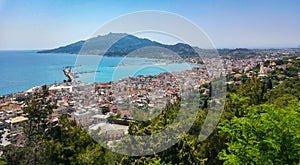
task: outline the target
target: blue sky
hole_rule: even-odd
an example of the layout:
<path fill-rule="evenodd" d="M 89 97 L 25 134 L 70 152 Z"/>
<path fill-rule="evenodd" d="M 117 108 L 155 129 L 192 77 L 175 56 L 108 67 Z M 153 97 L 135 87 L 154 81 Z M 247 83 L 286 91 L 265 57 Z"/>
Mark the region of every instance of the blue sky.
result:
<path fill-rule="evenodd" d="M 176 0 L 154 0 L 144 1 L 140 0 L 136 1 L 130 0 L 106 0 L 96 1 L 74 0 L 0 0 L 0 49 L 39 49 L 52 48 L 89 38 L 102 25 L 118 16 L 132 12 L 144 10 L 159 10 L 171 12 L 181 15 L 193 22 L 204 30 L 218 48 L 226 48 L 245 47 L 249 48 L 288 47 L 297 47 L 300 43 L 300 1 L 298 0 L 229 0 L 196 0 L 192 1 Z"/>

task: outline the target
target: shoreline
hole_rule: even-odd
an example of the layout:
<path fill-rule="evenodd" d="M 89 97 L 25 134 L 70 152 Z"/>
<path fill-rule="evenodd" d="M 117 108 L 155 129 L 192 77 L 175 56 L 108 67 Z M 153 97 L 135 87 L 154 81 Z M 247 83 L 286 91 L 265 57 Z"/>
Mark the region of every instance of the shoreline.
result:
<path fill-rule="evenodd" d="M 174 62 L 175 63 L 182 63 L 187 62 L 184 60 L 191 58 L 196 58 L 201 57 L 200 55 L 192 57 L 188 57 L 188 58 L 181 57 L 177 54 L 174 54 L 174 55 L 173 59 L 169 59 L 171 56 L 168 58 L 167 57 L 157 58 L 159 57 L 153 56 L 141 56 L 137 55 L 127 56 L 110 56 L 106 55 L 92 54 L 88 54 L 72 53 L 41 53 L 37 51 L 35 52 L 38 54 L 61 54 L 68 55 L 85 56 L 100 56 L 100 58 L 106 58 L 104 57 L 115 58 L 127 58 L 140 59 L 157 60 L 169 60 Z"/>
<path fill-rule="evenodd" d="M 81 83 L 77 81 L 76 80 L 76 72 L 72 72 L 71 69 L 76 67 L 80 67 L 82 65 L 77 65 L 73 66 L 65 66 L 62 71 L 67 79 L 66 83 L 67 82 L 71 83 Z M 4 97 L 13 95 L 23 93 L 27 91 L 36 87 L 41 87 L 43 85 L 51 86 L 53 85 L 57 85 L 63 83 L 65 83 L 65 80 L 61 81 L 55 82 L 54 83 L 46 84 L 34 85 L 27 89 L 19 91 L 6 94 L 0 94 L 0 97 Z M 190 68 L 199 67 L 197 64 L 194 64 L 198 66 L 193 66 Z M 99 82 L 87 82 L 93 84 Z M 177 72 L 179 71 L 173 71 L 169 73 Z M 182 70 L 180 71 L 183 71 L 188 70 L 186 69 Z M 193 64 L 193 63 L 188 63 L 191 65 L 193 65 Z M 161 72 L 157 74 L 164 73 L 165 72 Z M 129 77 L 131 76 L 126 76 Z M 126 78 L 125 76 L 124 78 Z"/>

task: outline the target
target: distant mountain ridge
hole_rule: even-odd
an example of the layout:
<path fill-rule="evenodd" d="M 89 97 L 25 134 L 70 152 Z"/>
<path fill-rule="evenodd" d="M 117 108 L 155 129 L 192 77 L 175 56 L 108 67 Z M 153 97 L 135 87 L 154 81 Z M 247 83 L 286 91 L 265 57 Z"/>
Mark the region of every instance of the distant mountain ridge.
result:
<path fill-rule="evenodd" d="M 164 48 L 169 51 L 162 51 L 166 55 L 173 53 L 175 53 L 182 57 L 186 57 L 197 56 L 198 54 L 189 44 L 178 43 L 174 45 L 169 45 L 163 44 L 158 42 L 143 38 L 139 38 L 133 35 L 128 34 L 124 33 L 110 33 L 106 35 L 99 36 L 86 40 L 79 41 L 68 45 L 53 49 L 40 51 L 37 53 L 55 53 L 86 54 L 98 55 L 113 56 L 125 56 L 133 52 L 143 48 L 150 47 L 155 47 Z"/>

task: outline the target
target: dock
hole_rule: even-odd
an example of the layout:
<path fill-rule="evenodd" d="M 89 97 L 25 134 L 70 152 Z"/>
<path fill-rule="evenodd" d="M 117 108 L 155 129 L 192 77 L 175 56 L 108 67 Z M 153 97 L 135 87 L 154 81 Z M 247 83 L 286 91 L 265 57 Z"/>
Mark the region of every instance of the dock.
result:
<path fill-rule="evenodd" d="M 65 75 L 68 79 L 68 81 L 72 82 L 76 82 L 75 76 L 74 75 L 71 71 L 72 66 L 68 66 L 64 68 L 63 71 Z"/>

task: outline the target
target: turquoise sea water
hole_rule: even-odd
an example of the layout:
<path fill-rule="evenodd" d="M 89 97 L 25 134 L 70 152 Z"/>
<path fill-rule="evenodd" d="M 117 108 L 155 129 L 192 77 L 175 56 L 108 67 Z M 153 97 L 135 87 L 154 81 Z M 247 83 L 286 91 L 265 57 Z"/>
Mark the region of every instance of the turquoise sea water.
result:
<path fill-rule="evenodd" d="M 34 86 L 45 84 L 51 84 L 65 80 L 66 78 L 62 71 L 64 67 L 77 65 L 78 67 L 72 69 L 73 72 L 78 72 L 77 76 L 78 76 L 77 80 L 84 82 L 96 82 L 115 81 L 125 77 L 150 74 L 153 75 L 163 72 L 170 72 L 183 70 L 192 68 L 189 64 L 183 63 L 178 63 L 166 64 L 164 61 L 156 59 L 134 58 L 110 57 L 104 57 L 89 55 L 56 54 L 39 54 L 34 51 L 0 51 L 0 95 L 12 93 L 26 90 Z"/>

